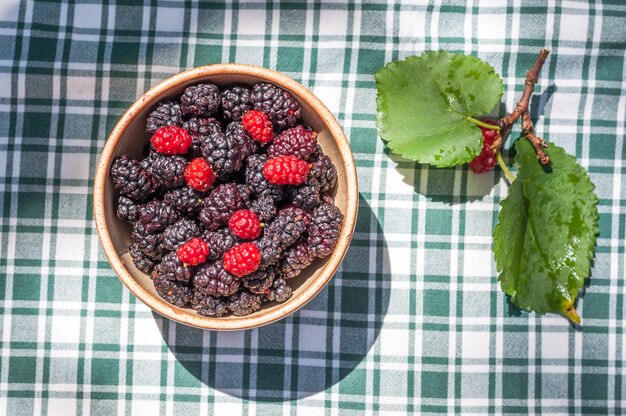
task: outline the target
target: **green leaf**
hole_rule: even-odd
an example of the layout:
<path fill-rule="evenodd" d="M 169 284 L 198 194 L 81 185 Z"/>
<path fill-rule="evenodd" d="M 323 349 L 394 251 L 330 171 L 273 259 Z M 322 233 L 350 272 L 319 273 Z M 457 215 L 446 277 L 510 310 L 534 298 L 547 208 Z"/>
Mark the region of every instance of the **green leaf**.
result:
<path fill-rule="evenodd" d="M 469 162 L 480 153 L 482 145 L 482 133 L 468 118 L 489 113 L 500 101 L 503 85 L 500 77 L 490 65 L 475 57 L 439 51 L 425 53 L 419 56 L 411 56 L 402 61 L 391 62 L 375 74 L 378 92 L 377 100 L 378 126 L 380 134 L 390 150 L 409 159 L 442 167 Z"/>
<path fill-rule="evenodd" d="M 574 308 L 574 303 L 580 289 L 589 273 L 598 227 L 597 197 L 594 193 L 594 186 L 584 169 L 560 147 L 551 144 L 546 152 L 552 160 L 551 168 L 544 169 L 537 160 L 534 149 L 527 139 L 522 138 L 516 142 L 518 175 L 510 187 L 508 197 L 502 201 L 498 222 L 494 230 L 494 251 L 502 290 L 511 296 L 512 302 L 521 308 L 541 313 L 560 313 L 577 323 L 581 321 Z"/>

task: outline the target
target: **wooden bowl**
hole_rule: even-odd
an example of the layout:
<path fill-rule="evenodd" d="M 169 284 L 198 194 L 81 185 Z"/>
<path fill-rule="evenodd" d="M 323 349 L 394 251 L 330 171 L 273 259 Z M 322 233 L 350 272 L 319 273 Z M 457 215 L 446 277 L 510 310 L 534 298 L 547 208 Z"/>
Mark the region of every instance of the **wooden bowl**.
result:
<path fill-rule="evenodd" d="M 318 294 L 335 273 L 350 244 L 356 220 L 358 201 L 357 177 L 353 157 L 347 140 L 338 122 L 324 104 L 306 88 L 294 80 L 272 70 L 254 66 L 238 64 L 218 64 L 195 68 L 178 74 L 164 81 L 147 92 L 126 111 L 111 133 L 105 145 L 97 167 L 94 186 L 94 211 L 97 230 L 105 253 L 114 271 L 130 291 L 153 310 L 170 319 L 190 326 L 215 330 L 237 330 L 253 328 L 274 322 L 296 311 Z M 293 291 L 292 297 L 284 303 L 270 303 L 263 306 L 261 310 L 244 317 L 231 316 L 219 318 L 205 317 L 188 308 L 180 308 L 166 302 L 157 295 L 149 276 L 135 268 L 128 253 L 130 242 L 130 226 L 117 218 L 115 204 L 118 194 L 109 177 L 111 164 L 119 156 L 127 154 L 134 158 L 141 158 L 150 136 L 144 130 L 147 117 L 153 106 L 163 99 L 179 97 L 186 87 L 201 82 L 208 82 L 224 87 L 235 84 L 251 85 L 258 82 L 272 83 L 291 93 L 301 106 L 303 121 L 318 133 L 318 142 L 337 168 L 338 178 L 334 201 L 344 215 L 344 223 L 336 249 L 329 257 L 317 260 L 297 277 L 290 281 Z"/>

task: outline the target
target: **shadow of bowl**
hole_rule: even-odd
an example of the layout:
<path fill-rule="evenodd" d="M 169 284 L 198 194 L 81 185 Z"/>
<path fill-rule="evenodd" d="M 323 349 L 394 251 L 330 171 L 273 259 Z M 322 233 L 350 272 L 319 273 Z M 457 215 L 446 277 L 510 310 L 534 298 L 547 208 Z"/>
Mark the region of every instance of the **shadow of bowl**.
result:
<path fill-rule="evenodd" d="M 297 312 L 283 320 L 267 326 L 250 330 L 228 332 L 206 331 L 179 324 L 154 313 L 154 318 L 159 320 L 163 338 L 183 369 L 203 384 L 226 394 L 248 400 L 271 402 L 287 401 L 310 396 L 326 390 L 347 377 L 365 358 L 378 337 L 389 305 L 391 274 L 382 268 L 389 263 L 388 249 L 380 224 L 365 199 L 361 196 L 354 238 L 344 260 L 336 275 L 319 295 Z"/>

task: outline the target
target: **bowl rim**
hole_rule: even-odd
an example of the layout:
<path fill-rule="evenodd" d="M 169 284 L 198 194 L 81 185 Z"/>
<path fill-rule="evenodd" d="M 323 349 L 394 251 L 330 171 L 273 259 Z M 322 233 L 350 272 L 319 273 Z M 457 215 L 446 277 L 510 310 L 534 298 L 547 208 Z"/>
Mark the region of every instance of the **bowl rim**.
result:
<path fill-rule="evenodd" d="M 327 107 L 306 87 L 289 77 L 276 71 L 254 65 L 225 63 L 196 67 L 176 74 L 155 85 L 142 95 L 121 117 L 111 132 L 105 143 L 98 161 L 94 183 L 93 208 L 97 232 L 106 257 L 119 279 L 137 298 L 154 311 L 167 318 L 189 326 L 212 330 L 240 330 L 256 328 L 275 322 L 297 311 L 316 296 L 332 278 L 348 250 L 354 231 L 358 207 L 358 184 L 354 159 L 347 139 L 339 123 Z M 206 77 L 225 74 L 255 76 L 279 86 L 295 95 L 301 100 L 307 103 L 329 128 L 330 135 L 337 144 L 344 167 L 347 180 L 347 209 L 344 213 L 344 222 L 336 248 L 328 258 L 317 278 L 310 286 L 296 296 L 272 309 L 241 317 L 232 317 L 228 320 L 183 312 L 179 309 L 147 291 L 134 279 L 116 252 L 108 230 L 106 218 L 104 214 L 104 191 L 113 155 L 122 134 L 138 113 L 150 102 L 172 88 L 185 84 L 190 84 Z"/>

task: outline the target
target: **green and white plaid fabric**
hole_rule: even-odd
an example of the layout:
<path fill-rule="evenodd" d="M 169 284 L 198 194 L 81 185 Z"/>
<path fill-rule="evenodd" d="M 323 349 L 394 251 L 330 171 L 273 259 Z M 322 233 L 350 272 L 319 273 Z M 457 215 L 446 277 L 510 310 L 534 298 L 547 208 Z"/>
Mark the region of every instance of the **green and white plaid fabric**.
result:
<path fill-rule="evenodd" d="M 626 403 L 626 249 L 626 51 L 626 4 L 622 1 L 502 1 L 486 0 L 414 2 L 229 2 L 222 4 L 197 1 L 0 1 L 0 415 L 214 414 L 335 415 L 442 413 L 483 414 L 623 414 Z M 221 62 L 251 63 L 283 71 L 314 91 L 338 118 L 350 140 L 358 168 L 361 200 L 355 238 L 341 268 L 327 288 L 301 311 L 280 322 L 257 330 L 229 333 L 205 332 L 179 325 L 153 314 L 121 285 L 101 251 L 92 217 L 92 179 L 100 150 L 117 119 L 140 94 L 163 79 L 190 67 Z M 576 156 L 597 185 L 601 228 L 592 276 L 578 307 L 584 326 L 575 330 L 563 318 L 518 312 L 499 290 L 491 249 L 491 234 L 506 185 L 500 173 L 476 176 L 465 168 L 433 169 L 388 154 L 377 136 L 373 72 L 391 60 L 434 48 L 475 54 L 491 63 L 505 80 L 502 112 L 513 107 L 522 89 L 525 72 L 543 46 L 552 49 L 533 100 L 538 131 Z"/>

